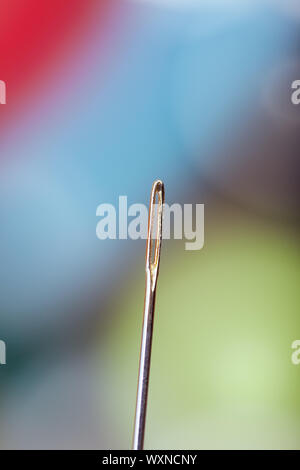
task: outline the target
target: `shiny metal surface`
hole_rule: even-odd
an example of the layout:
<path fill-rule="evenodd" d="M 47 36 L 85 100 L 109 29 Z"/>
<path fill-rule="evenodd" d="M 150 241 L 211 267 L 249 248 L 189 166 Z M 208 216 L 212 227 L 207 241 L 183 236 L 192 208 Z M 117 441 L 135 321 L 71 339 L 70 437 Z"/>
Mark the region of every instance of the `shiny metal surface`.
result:
<path fill-rule="evenodd" d="M 142 335 L 140 355 L 138 384 L 135 417 L 133 442 L 132 446 L 133 450 L 141 450 L 144 446 L 144 439 L 146 418 L 151 356 L 153 328 L 155 304 L 156 289 L 159 270 L 160 255 L 162 238 L 162 223 L 164 196 L 164 186 L 162 181 L 158 180 L 153 183 L 149 207 L 148 230 L 146 253 L 146 279 L 144 309 Z M 153 240 L 155 240 L 155 244 L 153 247 Z"/>

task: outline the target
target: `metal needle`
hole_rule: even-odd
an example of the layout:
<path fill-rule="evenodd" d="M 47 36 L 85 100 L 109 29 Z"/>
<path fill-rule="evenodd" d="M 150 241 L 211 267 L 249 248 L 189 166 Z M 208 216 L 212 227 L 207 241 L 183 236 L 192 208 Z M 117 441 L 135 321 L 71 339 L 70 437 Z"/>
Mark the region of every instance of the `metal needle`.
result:
<path fill-rule="evenodd" d="M 164 186 L 161 180 L 157 180 L 153 183 L 149 207 L 148 226 L 146 253 L 146 279 L 144 309 L 142 335 L 140 355 L 138 384 L 135 417 L 133 443 L 132 450 L 142 450 L 144 445 L 144 439 L 146 415 L 150 368 L 152 339 L 154 315 L 156 290 L 159 266 L 162 236 L 162 221 L 164 198 Z M 153 239 L 155 235 L 155 245 L 153 249 Z M 158 198 L 158 204 L 155 203 Z"/>

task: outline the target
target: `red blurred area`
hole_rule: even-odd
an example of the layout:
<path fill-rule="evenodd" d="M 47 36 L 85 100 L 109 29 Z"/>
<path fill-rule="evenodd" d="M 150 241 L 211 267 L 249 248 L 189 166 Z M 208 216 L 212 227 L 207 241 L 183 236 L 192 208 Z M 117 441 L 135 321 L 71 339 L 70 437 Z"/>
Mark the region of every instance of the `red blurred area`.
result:
<path fill-rule="evenodd" d="M 5 81 L 7 86 L 7 105 L 1 109 L 0 118 L 0 134 L 11 115 L 22 103 L 24 99 L 28 102 L 28 95 L 36 92 L 47 76 L 47 72 L 53 76 L 53 68 L 57 69 L 68 54 L 72 54 L 76 49 L 78 42 L 82 41 L 85 35 L 89 30 L 90 22 L 96 9 L 98 18 L 102 20 L 97 25 L 100 31 L 107 8 L 113 4 L 113 0 L 0 0 L 0 79 Z M 102 14 L 98 14 L 100 8 Z"/>

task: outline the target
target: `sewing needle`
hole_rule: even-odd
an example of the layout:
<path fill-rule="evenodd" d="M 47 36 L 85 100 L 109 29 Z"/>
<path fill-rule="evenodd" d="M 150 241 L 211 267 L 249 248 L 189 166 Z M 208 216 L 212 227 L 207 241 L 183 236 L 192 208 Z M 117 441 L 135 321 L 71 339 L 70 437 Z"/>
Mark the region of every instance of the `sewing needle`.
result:
<path fill-rule="evenodd" d="M 144 440 L 147 404 L 149 380 L 151 358 L 151 354 L 154 314 L 155 304 L 156 289 L 159 270 L 160 255 L 162 238 L 162 222 L 164 198 L 164 183 L 160 180 L 156 180 L 153 184 L 151 194 L 149 208 L 146 253 L 146 280 L 143 321 L 141 347 L 140 352 L 139 372 L 136 405 L 133 442 L 132 450 L 142 450 L 144 445 Z M 153 238 L 155 238 L 155 245 L 153 249 Z M 156 205 L 156 199 L 159 201 Z"/>

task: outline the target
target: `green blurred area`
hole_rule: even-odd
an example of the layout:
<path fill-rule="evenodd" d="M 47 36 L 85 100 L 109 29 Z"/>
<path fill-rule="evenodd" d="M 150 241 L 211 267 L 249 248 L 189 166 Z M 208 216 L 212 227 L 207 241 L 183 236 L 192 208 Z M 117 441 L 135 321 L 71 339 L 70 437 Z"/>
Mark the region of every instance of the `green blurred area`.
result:
<path fill-rule="evenodd" d="M 158 286 L 145 447 L 158 449 L 263 448 L 300 448 L 300 405 L 299 401 L 300 368 L 291 363 L 291 343 L 300 336 L 299 293 L 299 243 L 296 235 L 276 225 L 263 225 L 259 222 L 233 217 L 219 224 L 208 222 L 205 245 L 201 251 L 184 251 L 184 243 L 164 242 Z M 119 433 L 117 447 L 129 448 L 133 424 L 143 304 L 144 273 L 142 263 L 135 277 L 127 280 L 113 306 L 115 314 L 101 350 L 102 357 L 110 366 L 106 368 L 109 394 L 110 413 Z"/>

